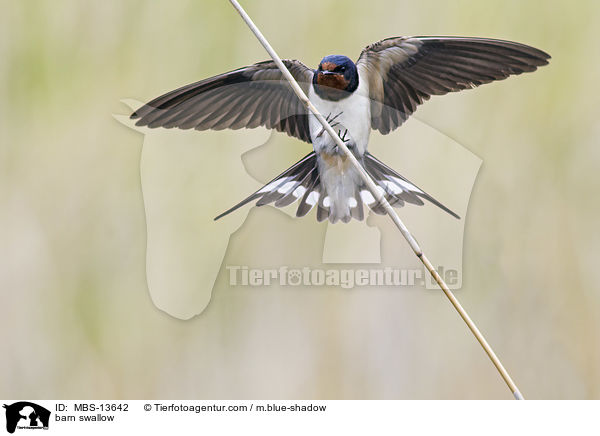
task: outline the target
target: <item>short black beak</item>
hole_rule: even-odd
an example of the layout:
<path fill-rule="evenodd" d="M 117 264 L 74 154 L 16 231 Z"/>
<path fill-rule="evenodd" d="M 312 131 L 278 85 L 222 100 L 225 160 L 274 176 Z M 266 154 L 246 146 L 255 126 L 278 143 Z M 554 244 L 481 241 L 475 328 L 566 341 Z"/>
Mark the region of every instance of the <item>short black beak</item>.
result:
<path fill-rule="evenodd" d="M 332 75 L 336 74 L 336 73 L 332 71 L 329 71 L 325 70 L 327 71 L 322 71 L 321 74 L 326 75 Z"/>

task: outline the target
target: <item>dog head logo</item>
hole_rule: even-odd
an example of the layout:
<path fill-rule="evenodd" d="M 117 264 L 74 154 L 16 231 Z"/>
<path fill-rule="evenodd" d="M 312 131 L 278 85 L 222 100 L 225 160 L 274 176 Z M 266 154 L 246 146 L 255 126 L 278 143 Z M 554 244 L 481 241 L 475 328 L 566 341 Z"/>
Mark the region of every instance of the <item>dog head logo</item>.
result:
<path fill-rule="evenodd" d="M 51 412 L 43 407 L 31 402 L 22 401 L 7 405 L 2 405 L 6 410 L 6 428 L 9 433 L 14 433 L 17 428 L 22 429 L 48 429 L 50 416 Z"/>

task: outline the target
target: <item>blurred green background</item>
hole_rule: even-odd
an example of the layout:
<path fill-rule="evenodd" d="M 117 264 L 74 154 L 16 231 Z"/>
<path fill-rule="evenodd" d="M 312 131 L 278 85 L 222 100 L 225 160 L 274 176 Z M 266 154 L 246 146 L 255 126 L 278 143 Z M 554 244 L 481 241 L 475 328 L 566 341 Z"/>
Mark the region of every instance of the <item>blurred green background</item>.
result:
<path fill-rule="evenodd" d="M 268 58 L 227 1 L 3 1 L 0 22 L 0 325 L 4 333 L 0 346 L 0 398 L 304 398 L 339 399 L 384 398 L 508 398 L 512 397 L 467 329 L 441 294 L 429 291 L 311 289 L 301 293 L 278 290 L 235 292 L 226 286 L 227 271 L 220 275 L 207 311 L 186 322 L 159 311 L 148 296 L 145 267 L 146 229 L 140 182 L 141 135 L 113 120 L 112 113 L 129 113 L 121 98 L 147 100 L 175 87 Z M 496 37 L 530 44 L 552 54 L 551 64 L 538 72 L 430 101 L 417 111 L 418 118 L 464 145 L 483 160 L 465 221 L 463 288 L 456 293 L 497 352 L 527 398 L 600 398 L 600 288 L 594 274 L 599 261 L 598 200 L 600 154 L 596 88 L 600 70 L 595 25 L 600 22 L 600 3 L 591 0 L 572 3 L 557 0 L 421 1 L 263 1 L 243 2 L 249 13 L 283 57 L 298 58 L 313 68 L 324 55 L 341 52 L 355 59 L 365 45 L 391 35 L 456 35 Z M 261 251 L 260 237 L 245 245 L 243 233 L 236 241 L 235 264 Z M 260 216 L 251 212 L 248 225 L 261 229 Z M 313 225 L 312 214 L 298 226 Z"/>

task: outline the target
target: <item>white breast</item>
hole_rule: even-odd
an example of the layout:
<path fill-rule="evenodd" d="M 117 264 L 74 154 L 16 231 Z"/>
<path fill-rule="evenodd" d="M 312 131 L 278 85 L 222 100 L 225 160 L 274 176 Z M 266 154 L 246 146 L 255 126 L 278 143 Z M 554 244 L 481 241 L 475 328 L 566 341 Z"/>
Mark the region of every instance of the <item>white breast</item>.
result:
<path fill-rule="evenodd" d="M 333 117 L 341 112 L 342 114 L 334 121 L 341 123 L 333 128 L 336 131 L 348 129 L 348 136 L 361 156 L 366 152 L 370 133 L 370 101 L 368 97 L 368 86 L 364 80 L 361 80 L 356 91 L 346 98 L 339 101 L 333 101 L 325 100 L 319 97 L 311 84 L 308 95 L 309 99 L 324 117 L 328 116 Z M 313 147 L 317 153 L 326 152 L 334 147 L 334 142 L 326 132 L 318 136 L 322 129 L 322 125 L 311 113 L 309 116 L 309 125 Z"/>

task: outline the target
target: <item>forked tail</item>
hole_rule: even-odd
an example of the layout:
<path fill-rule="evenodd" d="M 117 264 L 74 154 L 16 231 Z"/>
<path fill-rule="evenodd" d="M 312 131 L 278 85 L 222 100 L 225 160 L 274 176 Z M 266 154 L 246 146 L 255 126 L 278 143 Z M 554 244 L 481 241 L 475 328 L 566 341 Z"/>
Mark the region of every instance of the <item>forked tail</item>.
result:
<path fill-rule="evenodd" d="M 350 213 L 343 217 L 337 217 L 333 212 L 331 201 L 320 178 L 316 152 L 311 152 L 297 163 L 276 177 L 259 190 L 215 218 L 217 220 L 250 202 L 257 200 L 256 206 L 261 206 L 272 203 L 277 207 L 284 207 L 300 200 L 296 213 L 297 217 L 305 216 L 313 207 L 317 206 L 317 220 L 322 221 L 328 218 L 334 223 L 338 218 L 347 223 L 352 217 L 361 221 L 364 217 L 363 203 L 367 205 L 372 211 L 378 214 L 385 214 L 385 210 L 381 204 L 375 200 L 364 184 L 357 186 L 354 194 L 346 199 Z M 363 166 L 374 181 L 389 203 L 395 207 L 401 207 L 406 203 L 424 205 L 423 199 L 434 204 L 456 218 L 461 219 L 458 215 L 374 157 L 369 152 L 363 156 Z"/>

